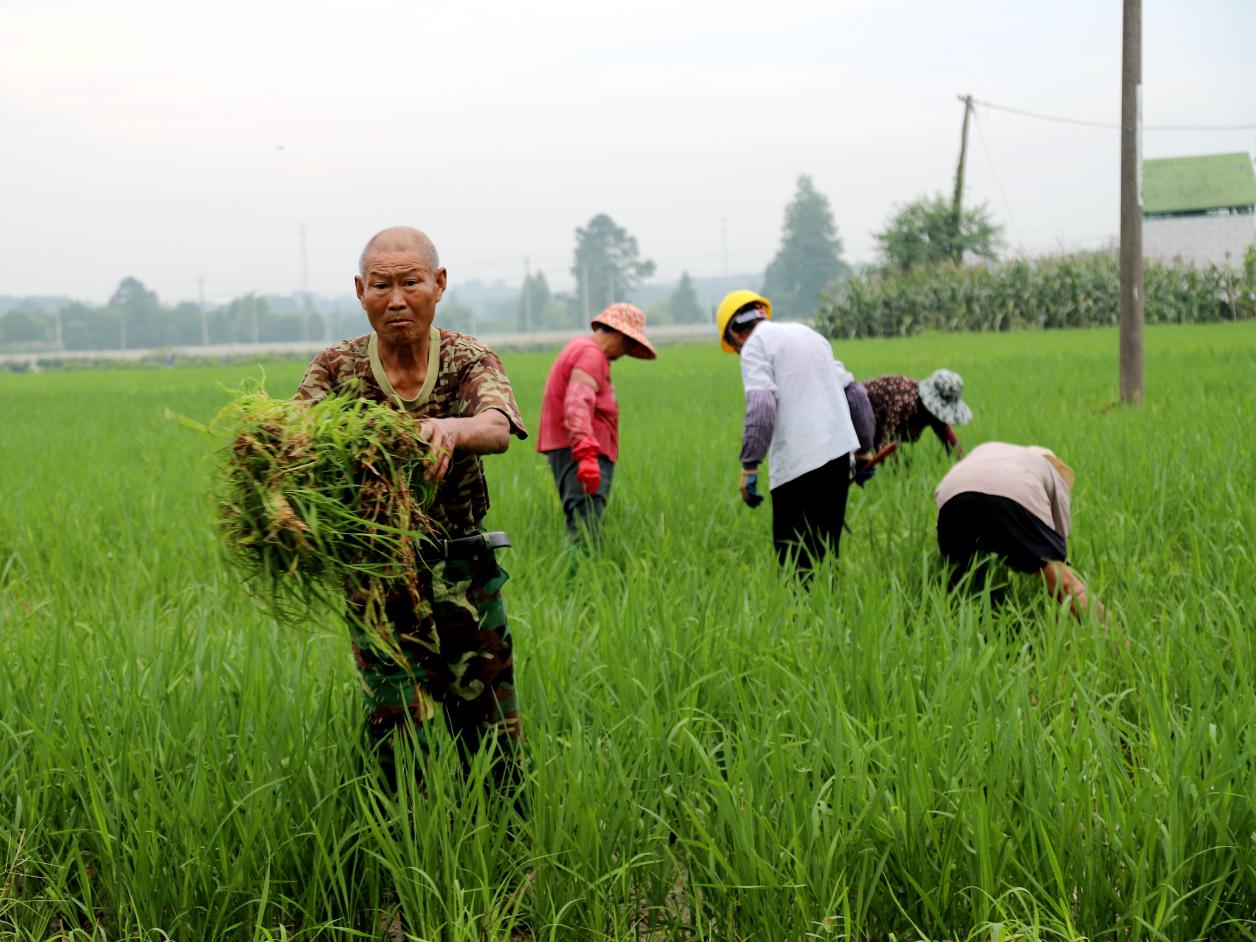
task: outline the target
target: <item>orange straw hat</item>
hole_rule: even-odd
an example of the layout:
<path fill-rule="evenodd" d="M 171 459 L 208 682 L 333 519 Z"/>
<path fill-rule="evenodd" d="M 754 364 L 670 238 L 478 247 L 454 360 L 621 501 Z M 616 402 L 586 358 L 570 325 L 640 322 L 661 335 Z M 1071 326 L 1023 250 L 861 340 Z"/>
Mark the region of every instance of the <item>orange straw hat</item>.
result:
<path fill-rule="evenodd" d="M 640 308 L 625 302 L 617 302 L 609 306 L 594 318 L 590 325 L 601 324 L 625 335 L 631 342 L 628 347 L 628 355 L 638 358 L 651 360 L 656 358 L 656 353 L 645 334 L 646 315 Z"/>

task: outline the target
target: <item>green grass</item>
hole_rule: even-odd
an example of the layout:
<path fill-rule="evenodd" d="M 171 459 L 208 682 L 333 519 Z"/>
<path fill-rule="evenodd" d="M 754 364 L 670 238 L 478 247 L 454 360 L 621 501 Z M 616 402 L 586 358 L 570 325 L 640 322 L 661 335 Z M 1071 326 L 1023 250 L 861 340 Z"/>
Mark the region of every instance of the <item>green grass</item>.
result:
<path fill-rule="evenodd" d="M 359 699 L 342 626 L 279 627 L 266 617 L 218 555 L 207 494 L 211 442 L 163 417 L 166 409 L 206 420 L 252 370 L 241 367 L 0 377 L 0 939 L 375 939 L 398 909 L 413 939 L 1043 939 L 1256 939 L 1256 686 L 1252 416 L 1256 414 L 1256 323 L 1148 330 L 1146 406 L 1116 407 L 1116 333 L 1102 330 L 839 343 L 838 354 L 859 377 L 947 366 L 962 372 L 977 419 L 961 439 L 1048 443 L 1077 470 L 1071 558 L 1117 619 L 1111 630 L 1072 620 L 1029 580 L 1012 576 L 1006 589 L 952 597 L 941 591 L 930 492 L 946 467 L 940 446 L 925 440 L 851 499 L 842 559 L 803 590 L 781 576 L 770 551 L 769 511 L 745 509 L 736 497 L 741 395 L 736 359 L 708 346 L 663 348 L 657 362 L 616 364 L 623 437 L 604 550 L 569 581 L 560 510 L 547 467 L 528 441 L 487 462 L 494 504 L 488 524 L 509 531 L 516 545 L 504 554 L 530 765 L 530 815 L 521 830 L 448 755 L 436 757 L 425 795 L 380 796 L 359 758 Z M 548 355 L 505 357 L 527 419 L 534 428 Z M 269 366 L 266 386 L 278 396 L 296 389 L 299 365 Z"/>

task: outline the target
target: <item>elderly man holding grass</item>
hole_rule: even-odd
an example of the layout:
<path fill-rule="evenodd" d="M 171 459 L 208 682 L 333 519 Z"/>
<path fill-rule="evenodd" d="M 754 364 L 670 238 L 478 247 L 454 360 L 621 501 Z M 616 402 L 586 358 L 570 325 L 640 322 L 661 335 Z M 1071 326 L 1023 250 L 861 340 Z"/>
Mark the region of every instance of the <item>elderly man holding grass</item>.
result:
<path fill-rule="evenodd" d="M 407 592 L 390 593 L 384 605 L 401 656 L 388 658 L 371 647 L 356 629 L 353 647 L 366 698 L 368 736 L 384 770 L 395 782 L 397 741 L 412 742 L 420 755 L 426 752 L 437 713 L 458 743 L 465 765 L 482 745 L 496 743 L 495 777 L 499 782 L 517 779 L 520 717 L 513 676 L 512 644 L 500 591 L 507 577 L 495 558 L 495 546 L 506 545 L 503 534 L 486 534 L 480 526 L 490 504 L 481 455 L 506 452 L 511 434 L 523 440 L 527 434 L 509 381 L 499 358 L 475 338 L 434 326 L 437 306 L 446 288 L 447 274 L 429 237 L 414 228 L 394 227 L 376 234 L 362 251 L 355 289 L 373 333 L 332 345 L 314 357 L 299 388 L 298 398 L 316 401 L 333 394 L 348 394 L 387 404 L 415 418 L 435 457 L 426 475 L 438 485 L 429 513 L 440 531 L 418 574 L 420 605 Z"/>

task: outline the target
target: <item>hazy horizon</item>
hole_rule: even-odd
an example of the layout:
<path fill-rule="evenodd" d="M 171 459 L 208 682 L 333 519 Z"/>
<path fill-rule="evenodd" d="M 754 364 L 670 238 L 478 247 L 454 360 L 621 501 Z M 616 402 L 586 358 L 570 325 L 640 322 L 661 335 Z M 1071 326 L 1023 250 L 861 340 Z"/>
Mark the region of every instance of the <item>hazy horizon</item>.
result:
<path fill-rule="evenodd" d="M 114 4 L 12 0 L 0 14 L 0 118 L 4 128 L 0 295 L 65 295 L 101 303 L 127 274 L 138 277 L 168 302 L 196 298 L 201 277 L 210 302 L 253 291 L 284 294 L 301 288 L 300 224 L 306 225 L 310 292 L 336 297 L 350 291 L 358 251 L 372 232 L 396 222 L 421 226 L 437 241 L 453 290 L 470 279 L 520 284 L 526 259 L 558 289 L 569 288 L 574 229 L 604 211 L 629 230 L 658 268 L 654 281 L 764 269 L 779 245 L 784 210 L 800 174 L 810 174 L 831 203 L 849 263 L 875 260 L 874 235 L 896 205 L 924 194 L 952 192 L 964 93 L 998 104 L 1091 121 L 1117 122 L 1119 116 L 1121 4 L 1067 3 L 1031 9 L 975 0 L 957 3 L 801 2 L 774 6 L 643 2 L 624 12 L 561 2 L 526 9 L 490 4 L 424 9 L 414 4 L 367 3 L 346 16 L 291 3 L 226 3 L 193 12 L 149 1 Z M 1118 131 L 1047 122 L 979 108 L 969 147 L 966 203 L 985 202 L 1004 230 L 1007 252 L 1031 254 L 1102 245 L 1118 228 Z M 1224 0 L 1185 5 L 1144 0 L 1143 113 L 1146 124 L 1248 124 L 1256 119 L 1255 4 Z M 1255 150 L 1256 132 L 1149 132 L 1144 135 L 1145 157 Z"/>

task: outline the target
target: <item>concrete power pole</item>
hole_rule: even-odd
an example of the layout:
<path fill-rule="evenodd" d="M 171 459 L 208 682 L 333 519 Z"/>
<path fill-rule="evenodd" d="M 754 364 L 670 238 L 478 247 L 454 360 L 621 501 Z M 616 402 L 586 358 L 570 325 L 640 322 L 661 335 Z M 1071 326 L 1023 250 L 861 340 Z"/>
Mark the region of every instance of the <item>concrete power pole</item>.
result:
<path fill-rule="evenodd" d="M 1123 31 L 1120 170 L 1121 174 L 1119 380 L 1121 401 L 1126 404 L 1140 404 L 1144 397 L 1143 323 L 1144 315 L 1142 239 L 1141 162 L 1141 0 L 1124 0 Z"/>
<path fill-rule="evenodd" d="M 256 303 L 256 294 L 250 291 L 249 298 L 249 302 L 251 322 L 252 343 L 255 345 L 259 344 L 260 340 L 258 318 Z"/>
<path fill-rule="evenodd" d="M 958 96 L 965 104 L 962 128 L 961 147 L 957 169 L 952 211 L 953 219 L 954 249 L 953 257 L 956 263 L 962 262 L 962 249 L 960 245 L 960 238 L 962 218 L 962 197 L 965 178 L 969 123 L 973 105 L 972 95 Z"/>

